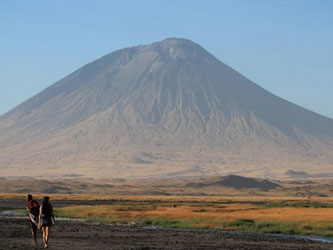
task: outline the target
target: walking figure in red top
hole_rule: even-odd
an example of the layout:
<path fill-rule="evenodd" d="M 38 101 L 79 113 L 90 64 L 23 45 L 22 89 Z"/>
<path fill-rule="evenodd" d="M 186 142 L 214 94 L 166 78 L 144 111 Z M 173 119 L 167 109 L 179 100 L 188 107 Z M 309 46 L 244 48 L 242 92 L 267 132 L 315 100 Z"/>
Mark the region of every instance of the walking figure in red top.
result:
<path fill-rule="evenodd" d="M 37 237 L 37 230 L 39 222 L 39 206 L 38 202 L 34 199 L 33 198 L 31 194 L 30 194 L 28 195 L 27 196 L 28 205 L 27 209 L 29 210 L 29 223 L 31 230 L 33 238 L 33 243 L 36 247 L 38 245 L 37 242 L 36 235 Z"/>

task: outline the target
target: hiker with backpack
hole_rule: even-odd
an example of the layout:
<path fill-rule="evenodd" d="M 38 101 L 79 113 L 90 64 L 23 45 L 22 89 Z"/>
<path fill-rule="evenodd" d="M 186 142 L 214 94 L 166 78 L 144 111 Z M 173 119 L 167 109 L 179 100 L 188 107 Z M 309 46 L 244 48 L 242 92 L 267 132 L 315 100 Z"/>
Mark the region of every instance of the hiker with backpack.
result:
<path fill-rule="evenodd" d="M 39 222 L 39 210 L 40 210 L 38 202 L 34 199 L 33 198 L 31 194 L 28 194 L 27 197 L 28 204 L 27 208 L 29 211 L 29 223 L 31 230 L 33 239 L 33 243 L 36 247 L 37 245 L 37 238 L 36 240 L 37 233 L 37 229 Z"/>
<path fill-rule="evenodd" d="M 43 200 L 41 207 L 40 205 L 39 216 L 39 228 L 42 228 L 43 234 L 44 249 L 48 247 L 48 242 L 50 233 L 50 229 L 53 224 L 55 224 L 54 214 L 53 212 L 53 208 L 50 202 L 49 201 L 49 197 L 45 196 Z"/>

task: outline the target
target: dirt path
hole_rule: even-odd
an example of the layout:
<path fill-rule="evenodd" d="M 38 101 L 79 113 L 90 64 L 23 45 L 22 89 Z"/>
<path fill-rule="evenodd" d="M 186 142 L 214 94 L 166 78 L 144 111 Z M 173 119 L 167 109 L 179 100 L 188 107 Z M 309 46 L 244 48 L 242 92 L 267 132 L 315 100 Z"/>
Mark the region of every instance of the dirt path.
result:
<path fill-rule="evenodd" d="M 58 221 L 57 225 L 53 227 L 49 249 L 69 249 L 73 250 L 110 249 L 178 249 L 233 249 L 246 250 L 250 249 L 261 250 L 281 249 L 286 250 L 297 249 L 302 250 L 311 249 L 316 250 L 333 249 L 333 244 L 328 244 L 298 239 L 286 239 L 264 235 L 254 234 L 244 234 L 228 232 L 208 232 L 177 230 L 166 230 L 148 229 L 137 227 L 121 227 L 104 224 L 89 224 L 77 221 Z M 34 249 L 31 245 L 31 238 L 26 219 L 0 217 L 0 249 Z M 39 231 L 38 239 L 40 246 L 35 249 L 42 249 L 41 232 Z"/>

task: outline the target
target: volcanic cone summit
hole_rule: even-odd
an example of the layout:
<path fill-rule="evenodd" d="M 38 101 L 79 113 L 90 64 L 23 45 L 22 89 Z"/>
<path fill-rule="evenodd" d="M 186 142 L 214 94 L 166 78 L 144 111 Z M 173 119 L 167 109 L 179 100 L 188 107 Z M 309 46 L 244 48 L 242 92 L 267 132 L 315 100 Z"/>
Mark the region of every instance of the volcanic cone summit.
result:
<path fill-rule="evenodd" d="M 235 174 L 272 177 L 281 175 L 290 169 L 314 172 L 327 172 L 333 164 L 333 121 L 282 99 L 268 92 L 220 61 L 200 46 L 187 39 L 170 38 L 153 44 L 123 49 L 113 52 L 82 67 L 16 107 L 0 117 L 0 174 L 5 175 L 20 175 L 61 176 L 72 173 L 98 177 L 165 177 L 204 176 L 226 174 Z"/>

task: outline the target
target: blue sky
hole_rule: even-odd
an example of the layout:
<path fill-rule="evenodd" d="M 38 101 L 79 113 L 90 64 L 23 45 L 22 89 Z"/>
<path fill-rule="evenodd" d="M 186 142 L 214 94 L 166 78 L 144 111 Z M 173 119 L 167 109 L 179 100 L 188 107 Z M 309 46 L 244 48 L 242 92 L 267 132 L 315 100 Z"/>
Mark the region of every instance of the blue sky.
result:
<path fill-rule="evenodd" d="M 333 0 L 201 0 L 125 0 L 119 1 L 103 0 L 59 0 L 55 1 L 35 0 L 0 0 L 0 114 L 4 113 L 23 101 L 80 67 L 91 61 L 120 48 L 153 42 L 169 37 L 179 37 L 188 38 L 201 45 L 218 58 L 269 91 L 283 98 L 333 119 Z"/>

